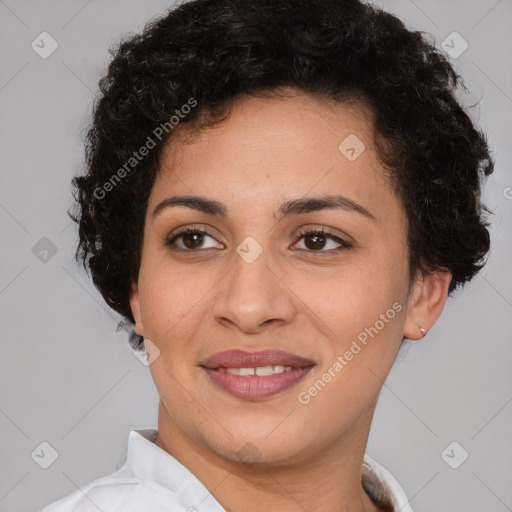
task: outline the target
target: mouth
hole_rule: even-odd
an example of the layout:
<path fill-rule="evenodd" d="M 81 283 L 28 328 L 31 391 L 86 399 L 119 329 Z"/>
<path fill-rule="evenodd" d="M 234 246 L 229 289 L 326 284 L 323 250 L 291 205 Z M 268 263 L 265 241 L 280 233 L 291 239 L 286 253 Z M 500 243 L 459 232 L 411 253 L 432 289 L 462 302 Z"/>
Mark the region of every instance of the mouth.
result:
<path fill-rule="evenodd" d="M 314 366 L 314 362 L 294 354 L 277 350 L 265 350 L 257 352 L 248 352 L 240 350 L 231 350 L 215 354 L 204 361 L 200 365 L 206 372 L 213 383 L 223 391 L 237 398 L 248 400 L 257 400 L 273 396 L 291 387 L 304 377 Z"/>

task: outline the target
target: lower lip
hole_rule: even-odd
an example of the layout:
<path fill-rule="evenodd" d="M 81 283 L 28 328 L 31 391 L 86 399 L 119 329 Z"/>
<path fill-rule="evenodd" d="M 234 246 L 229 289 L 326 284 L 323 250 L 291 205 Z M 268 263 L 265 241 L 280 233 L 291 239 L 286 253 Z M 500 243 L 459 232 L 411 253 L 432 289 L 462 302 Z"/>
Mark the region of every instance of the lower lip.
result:
<path fill-rule="evenodd" d="M 267 398 L 288 389 L 299 381 L 311 370 L 312 366 L 293 369 L 291 371 L 265 376 L 241 376 L 213 369 L 204 368 L 216 386 L 237 398 L 249 400 L 257 400 Z"/>

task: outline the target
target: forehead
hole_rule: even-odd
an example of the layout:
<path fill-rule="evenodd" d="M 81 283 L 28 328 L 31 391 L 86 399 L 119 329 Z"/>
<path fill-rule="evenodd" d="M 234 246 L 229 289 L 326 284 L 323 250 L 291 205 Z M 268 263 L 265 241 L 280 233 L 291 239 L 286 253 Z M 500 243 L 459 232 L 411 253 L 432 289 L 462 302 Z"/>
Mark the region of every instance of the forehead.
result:
<path fill-rule="evenodd" d="M 385 214 L 387 209 L 396 205 L 397 199 L 391 188 L 375 151 L 374 138 L 375 127 L 373 112 L 362 102 L 342 103 L 329 101 L 296 91 L 289 91 L 287 97 L 265 98 L 248 96 L 236 101 L 223 122 L 195 133 L 194 126 L 180 125 L 162 152 L 161 166 L 151 194 L 150 205 L 172 193 L 216 196 L 233 205 L 251 204 L 252 209 L 268 207 L 285 198 L 339 193 L 365 205 L 377 205 L 377 214 Z"/>

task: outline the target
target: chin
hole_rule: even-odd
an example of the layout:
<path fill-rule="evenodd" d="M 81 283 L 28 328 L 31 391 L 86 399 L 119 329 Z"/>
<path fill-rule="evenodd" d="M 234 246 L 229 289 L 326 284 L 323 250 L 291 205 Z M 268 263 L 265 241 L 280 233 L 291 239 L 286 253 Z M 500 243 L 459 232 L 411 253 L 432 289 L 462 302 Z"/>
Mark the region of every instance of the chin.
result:
<path fill-rule="evenodd" d="M 239 462 L 248 467 L 281 466 L 300 461 L 316 451 L 315 447 L 303 444 L 313 439 L 301 428 L 294 426 L 293 431 L 279 426 L 279 422 L 274 421 L 271 427 L 265 423 L 265 429 L 261 424 L 255 425 L 247 425 L 241 424 L 237 426 L 236 433 L 231 436 L 225 434 L 220 441 L 219 437 L 215 440 L 207 439 L 202 440 L 215 452 L 231 462 Z"/>

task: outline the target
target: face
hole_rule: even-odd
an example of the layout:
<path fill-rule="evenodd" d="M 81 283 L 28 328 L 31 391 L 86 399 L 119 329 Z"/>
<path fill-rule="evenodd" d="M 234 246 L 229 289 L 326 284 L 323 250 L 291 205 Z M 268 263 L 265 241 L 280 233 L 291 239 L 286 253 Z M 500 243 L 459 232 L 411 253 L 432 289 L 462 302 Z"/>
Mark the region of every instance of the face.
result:
<path fill-rule="evenodd" d="M 261 461 L 299 460 L 350 439 L 355 443 L 369 426 L 379 391 L 394 361 L 403 337 L 408 311 L 409 287 L 406 219 L 401 203 L 387 181 L 374 149 L 372 114 L 363 105 L 331 104 L 296 91 L 288 97 L 276 99 L 246 98 L 237 102 L 226 121 L 188 140 L 185 125 L 163 152 L 161 168 L 150 196 L 146 217 L 140 273 L 130 298 L 138 332 L 158 348 L 159 354 L 149 367 L 172 428 L 209 451 L 235 461 L 248 442 L 255 446 Z M 237 375 L 238 370 L 223 371 L 226 366 L 251 368 L 241 373 L 253 373 L 255 365 L 261 375 Z M 212 360 L 213 355 L 239 349 L 250 355 L 244 360 L 238 353 Z M 200 200 L 167 199 L 197 196 Z"/>

